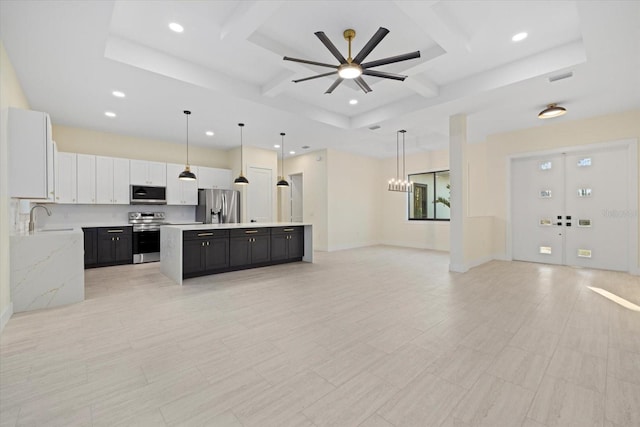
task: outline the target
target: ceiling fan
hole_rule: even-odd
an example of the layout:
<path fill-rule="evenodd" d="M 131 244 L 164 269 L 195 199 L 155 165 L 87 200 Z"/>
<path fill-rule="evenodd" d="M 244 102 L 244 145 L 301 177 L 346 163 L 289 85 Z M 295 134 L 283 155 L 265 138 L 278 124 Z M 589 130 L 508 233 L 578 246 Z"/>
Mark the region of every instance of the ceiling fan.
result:
<path fill-rule="evenodd" d="M 417 58 L 421 57 L 419 51 L 404 54 L 364 63 L 362 62 L 384 38 L 389 32 L 387 28 L 380 27 L 373 36 L 356 56 L 355 58 L 351 58 L 351 43 L 357 33 L 352 29 L 348 29 L 344 31 L 343 36 L 348 42 L 348 59 L 344 57 L 329 39 L 324 32 L 320 31 L 314 33 L 340 63 L 339 65 L 335 65 L 301 59 L 293 58 L 285 56 L 284 60 L 331 68 L 336 69 L 334 71 L 292 81 L 295 83 L 323 77 L 338 74 L 337 78 L 334 82 L 324 93 L 329 94 L 345 79 L 352 79 L 366 93 L 373 91 L 361 76 L 364 75 L 395 80 L 404 81 L 408 76 L 385 72 L 372 70 L 370 68 Z"/>

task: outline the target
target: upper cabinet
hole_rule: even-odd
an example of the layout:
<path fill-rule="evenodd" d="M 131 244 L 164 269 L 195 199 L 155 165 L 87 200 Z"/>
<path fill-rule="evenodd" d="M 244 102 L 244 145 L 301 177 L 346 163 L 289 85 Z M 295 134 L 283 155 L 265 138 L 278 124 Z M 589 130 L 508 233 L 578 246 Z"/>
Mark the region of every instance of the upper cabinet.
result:
<path fill-rule="evenodd" d="M 207 189 L 232 189 L 232 171 L 228 169 L 222 169 L 199 166 L 197 174 L 198 188 Z"/>
<path fill-rule="evenodd" d="M 8 177 L 9 197 L 36 199 L 54 201 L 54 144 L 52 138 L 50 118 L 46 113 L 28 110 L 9 108 L 7 121 L 8 151 Z"/>
<path fill-rule="evenodd" d="M 129 169 L 130 165 L 128 159 L 115 158 L 99 156 L 96 156 L 96 200 L 98 204 L 129 204 Z"/>
<path fill-rule="evenodd" d="M 77 204 L 96 204 L 96 155 L 77 154 Z"/>
<path fill-rule="evenodd" d="M 181 164 L 172 164 L 168 163 L 166 166 L 166 183 L 166 197 L 168 205 L 198 205 L 198 183 L 195 179 L 194 181 L 180 180 L 178 177 L 180 173 L 184 170 L 185 166 Z M 198 178 L 199 172 L 198 167 L 192 167 L 192 170 Z"/>
<path fill-rule="evenodd" d="M 57 152 L 55 154 L 55 202 L 62 204 L 77 203 L 77 181 L 76 166 L 77 156 L 75 153 Z"/>
<path fill-rule="evenodd" d="M 130 160 L 130 185 L 137 185 L 160 186 L 167 186 L 166 175 L 166 164 L 164 163 L 138 160 Z"/>

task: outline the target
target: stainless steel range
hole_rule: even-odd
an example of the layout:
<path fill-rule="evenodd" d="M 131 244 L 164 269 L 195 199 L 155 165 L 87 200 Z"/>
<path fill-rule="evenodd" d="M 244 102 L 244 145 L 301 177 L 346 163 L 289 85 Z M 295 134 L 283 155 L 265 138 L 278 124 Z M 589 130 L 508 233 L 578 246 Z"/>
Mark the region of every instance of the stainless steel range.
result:
<path fill-rule="evenodd" d="M 129 212 L 129 222 L 133 227 L 133 264 L 160 261 L 160 226 L 166 224 L 164 212 Z"/>

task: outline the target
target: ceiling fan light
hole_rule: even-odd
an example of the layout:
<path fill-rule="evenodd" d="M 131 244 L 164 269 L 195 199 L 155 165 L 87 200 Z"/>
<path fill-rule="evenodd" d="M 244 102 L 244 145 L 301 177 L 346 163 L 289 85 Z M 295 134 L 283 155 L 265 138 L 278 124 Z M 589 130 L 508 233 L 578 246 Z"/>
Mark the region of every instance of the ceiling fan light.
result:
<path fill-rule="evenodd" d="M 552 118 L 560 116 L 566 114 L 567 110 L 563 107 L 557 106 L 557 104 L 549 104 L 546 109 L 542 110 L 538 115 L 538 118 L 543 119 Z"/>
<path fill-rule="evenodd" d="M 360 77 L 362 74 L 362 69 L 359 64 L 349 63 L 339 66 L 338 71 L 339 76 L 344 79 L 354 79 Z"/>

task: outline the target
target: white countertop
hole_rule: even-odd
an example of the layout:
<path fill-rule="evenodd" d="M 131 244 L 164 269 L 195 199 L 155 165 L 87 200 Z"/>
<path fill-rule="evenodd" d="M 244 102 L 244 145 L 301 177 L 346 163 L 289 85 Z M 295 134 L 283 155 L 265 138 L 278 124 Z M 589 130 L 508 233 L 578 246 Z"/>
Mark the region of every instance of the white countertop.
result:
<path fill-rule="evenodd" d="M 289 222 L 273 222 L 269 223 L 236 223 L 214 224 L 198 224 L 176 225 L 167 225 L 162 228 L 178 229 L 183 231 L 194 230 L 217 229 L 233 229 L 256 228 L 277 227 L 300 226 L 308 226 L 312 225 L 311 223 Z"/>
<path fill-rule="evenodd" d="M 9 235 L 15 237 L 37 237 L 56 236 L 68 234 L 74 234 L 83 232 L 80 227 L 50 227 L 52 228 L 38 229 L 33 233 L 29 233 L 28 231 L 18 232 L 14 232 Z"/>

